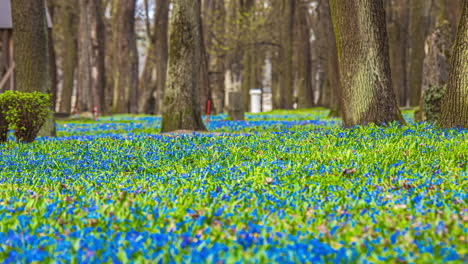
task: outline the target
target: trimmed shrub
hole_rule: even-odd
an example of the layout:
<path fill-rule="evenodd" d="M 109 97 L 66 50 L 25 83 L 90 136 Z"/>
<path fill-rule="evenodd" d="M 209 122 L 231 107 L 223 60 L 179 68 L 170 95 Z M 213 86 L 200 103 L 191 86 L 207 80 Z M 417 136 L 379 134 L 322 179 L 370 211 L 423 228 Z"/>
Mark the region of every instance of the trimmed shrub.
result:
<path fill-rule="evenodd" d="M 14 130 L 14 134 L 18 142 L 28 143 L 33 142 L 41 128 L 44 124 L 47 118 L 51 113 L 50 109 L 51 105 L 50 96 L 39 92 L 28 93 L 14 92 L 9 91 L 0 95 L 0 105 L 2 105 L 2 110 L 3 120 L 6 120 L 7 127 L 6 132 L 11 129 Z"/>

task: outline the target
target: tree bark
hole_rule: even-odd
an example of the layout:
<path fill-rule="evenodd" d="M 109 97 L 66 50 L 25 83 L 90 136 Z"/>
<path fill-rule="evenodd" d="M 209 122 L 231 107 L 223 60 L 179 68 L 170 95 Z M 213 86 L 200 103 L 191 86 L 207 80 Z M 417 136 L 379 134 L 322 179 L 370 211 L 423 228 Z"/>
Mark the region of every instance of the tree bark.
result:
<path fill-rule="evenodd" d="M 394 1 L 388 1 L 388 22 L 390 57 L 390 63 L 391 67 L 393 88 L 400 106 L 407 106 L 408 94 L 408 67 L 407 63 L 408 59 L 408 18 L 409 14 L 408 9 L 408 0 L 396 0 Z"/>
<path fill-rule="evenodd" d="M 420 101 L 422 82 L 422 75 L 424 55 L 424 43 L 428 32 L 427 28 L 429 24 L 429 1 L 425 0 L 411 0 L 410 3 L 409 37 L 409 48 L 410 46 L 409 55 L 409 106 L 418 106 Z"/>
<path fill-rule="evenodd" d="M 63 76 L 62 89 L 60 103 L 60 112 L 70 113 L 72 109 L 71 101 L 74 87 L 75 73 L 77 66 L 77 29 L 76 25 L 78 21 L 75 11 L 78 6 L 76 0 L 69 0 L 64 2 L 60 15 L 61 16 L 60 21 L 62 21 L 64 51 L 62 53 L 62 66 Z"/>
<path fill-rule="evenodd" d="M 114 48 L 115 66 L 113 70 L 114 84 L 114 96 L 113 113 L 130 113 L 134 114 L 138 113 L 138 55 L 136 42 L 135 25 L 135 14 L 136 0 L 116 0 L 117 2 L 113 19 L 114 35 Z"/>
<path fill-rule="evenodd" d="M 99 112 L 102 113 L 106 111 L 105 98 L 105 89 L 106 85 L 105 72 L 105 40 L 104 27 L 102 19 L 102 14 L 101 0 L 80 0 L 80 13 L 79 34 L 78 53 L 79 57 L 78 62 L 78 77 L 77 79 L 78 101 L 77 111 L 93 111 L 94 107 L 98 107 Z"/>
<path fill-rule="evenodd" d="M 206 42 L 206 46 L 209 56 L 209 73 L 211 89 L 211 93 L 213 102 L 213 113 L 221 113 L 224 111 L 225 91 L 225 52 L 223 49 L 223 45 L 225 30 L 225 19 L 226 13 L 224 0 L 205 0 L 205 18 L 206 36 L 207 34 Z"/>
<path fill-rule="evenodd" d="M 458 28 L 457 35 L 451 60 L 449 77 L 445 96 L 442 102 L 442 116 L 440 122 L 442 127 L 449 128 L 457 126 L 461 127 L 468 128 L 468 48 L 468 1 L 465 1 L 463 5 L 462 13 Z"/>
<path fill-rule="evenodd" d="M 384 124 L 394 121 L 405 122 L 397 105 L 391 82 L 389 59 L 388 42 L 385 21 L 385 13 L 382 0 L 351 0 L 347 1 L 331 0 L 330 2 L 332 17 L 337 44 L 339 63 L 339 67 L 342 89 L 342 110 L 344 125 L 349 126 L 360 125 L 368 123 Z"/>
<path fill-rule="evenodd" d="M 200 84 L 199 80 L 201 55 L 202 56 L 200 31 L 200 0 L 173 0 L 173 7 L 172 11 L 169 41 L 169 55 L 167 79 L 167 84 L 163 107 L 162 124 L 162 132 L 169 132 L 177 130 L 196 130 L 194 131 L 206 130 L 201 118 L 198 105 Z"/>
<path fill-rule="evenodd" d="M 298 99 L 297 108 L 309 108 L 313 107 L 314 103 L 314 98 L 312 86 L 312 67 L 311 56 L 310 33 L 310 29 L 307 17 L 308 15 L 308 9 L 306 3 L 302 2 L 298 4 L 297 21 L 298 31 L 299 35 L 298 52 L 296 56 L 297 64 L 298 75 L 297 86 L 297 95 Z"/>
<path fill-rule="evenodd" d="M 16 66 L 15 71 L 16 89 L 21 92 L 32 92 L 37 91 L 52 95 L 51 86 L 48 38 L 45 3 L 43 0 L 26 0 L 20 1 L 16 0 L 11 2 L 13 24 L 15 25 L 15 30 L 13 36 L 15 47 L 14 57 Z M 39 136 L 55 136 L 55 124 L 53 115 L 51 115 L 39 133 Z"/>
<path fill-rule="evenodd" d="M 327 80 L 331 91 L 330 96 L 330 107 L 329 117 L 341 117 L 341 91 L 340 76 L 337 50 L 336 41 L 333 29 L 330 7 L 327 0 L 321 2 L 324 6 L 323 11 L 323 16 L 326 33 L 327 39 Z"/>
<path fill-rule="evenodd" d="M 279 55 L 281 64 L 280 65 L 280 108 L 285 109 L 293 109 L 293 36 L 294 24 L 295 0 L 281 0 L 282 6 L 282 23 L 280 31 L 280 40 L 281 46 Z"/>
<path fill-rule="evenodd" d="M 168 25 L 170 0 L 156 0 L 156 6 L 155 10 L 156 14 L 151 42 L 145 64 L 145 66 L 140 83 L 140 93 L 144 102 L 141 110 L 148 114 L 160 114 L 163 101 L 166 82 L 168 51 Z"/>

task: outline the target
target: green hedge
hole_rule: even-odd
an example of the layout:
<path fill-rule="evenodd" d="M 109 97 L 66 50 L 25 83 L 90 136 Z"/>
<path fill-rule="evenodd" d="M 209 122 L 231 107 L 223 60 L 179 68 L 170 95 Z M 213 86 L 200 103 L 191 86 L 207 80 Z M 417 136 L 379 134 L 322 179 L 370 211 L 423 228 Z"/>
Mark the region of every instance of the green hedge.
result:
<path fill-rule="evenodd" d="M 33 142 L 41 128 L 44 124 L 47 118 L 51 113 L 51 106 L 50 95 L 37 92 L 30 93 L 14 92 L 8 91 L 0 95 L 0 142 L 7 142 L 7 134 L 9 130 L 14 130 L 14 134 L 18 142 L 28 143 Z"/>

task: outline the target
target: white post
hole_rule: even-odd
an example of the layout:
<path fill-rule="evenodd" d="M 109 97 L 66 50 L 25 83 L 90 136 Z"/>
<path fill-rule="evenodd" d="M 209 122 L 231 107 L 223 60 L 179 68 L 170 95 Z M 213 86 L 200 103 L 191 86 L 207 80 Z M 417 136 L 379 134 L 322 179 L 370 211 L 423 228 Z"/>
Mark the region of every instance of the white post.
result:
<path fill-rule="evenodd" d="M 251 89 L 250 92 L 251 110 L 252 113 L 260 113 L 261 111 L 261 99 L 262 91 L 259 89 Z"/>

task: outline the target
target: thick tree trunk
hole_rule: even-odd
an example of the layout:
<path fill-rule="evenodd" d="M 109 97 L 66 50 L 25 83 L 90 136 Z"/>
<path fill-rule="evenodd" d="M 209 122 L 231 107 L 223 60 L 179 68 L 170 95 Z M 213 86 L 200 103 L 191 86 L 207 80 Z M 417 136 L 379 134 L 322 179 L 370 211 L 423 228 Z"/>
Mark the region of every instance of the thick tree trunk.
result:
<path fill-rule="evenodd" d="M 449 77 L 447 85 L 446 94 L 442 102 L 442 116 L 440 122 L 441 125 L 446 128 L 457 126 L 468 128 L 468 48 L 468 1 L 464 1 L 462 12 L 455 43 L 451 60 Z"/>
<path fill-rule="evenodd" d="M 382 124 L 394 121 L 405 122 L 398 107 L 391 83 L 388 44 L 385 20 L 385 13 L 382 0 L 351 0 L 347 1 L 331 0 L 330 2 L 335 34 L 337 43 L 342 91 L 342 109 L 344 125 L 349 126 L 371 123 Z"/>
<path fill-rule="evenodd" d="M 135 25 L 135 14 L 136 0 L 117 0 L 113 19 L 114 35 L 114 50 L 115 66 L 113 72 L 114 82 L 114 96 L 113 113 L 138 113 L 138 55 L 136 42 Z"/>
<path fill-rule="evenodd" d="M 65 1 L 60 13 L 61 17 L 63 34 L 63 44 L 65 48 L 62 57 L 62 66 L 63 76 L 62 89 L 60 103 L 60 112 L 70 113 L 72 111 L 71 101 L 74 87 L 75 73 L 77 65 L 77 29 L 76 25 L 78 21 L 75 11 L 78 6 L 76 0 Z"/>
<path fill-rule="evenodd" d="M 201 55 L 200 19 L 200 0 L 173 0 L 173 6 L 171 20 L 171 27 L 169 41 L 169 54 L 167 84 L 163 107 L 162 124 L 162 132 L 169 132 L 179 130 L 206 130 L 201 118 L 198 105 L 200 84 L 199 80 Z"/>
<path fill-rule="evenodd" d="M 285 109 L 293 109 L 293 36 L 294 24 L 295 0 L 281 0 L 282 6 L 281 8 L 282 12 L 282 22 L 280 32 L 280 41 L 281 45 L 280 52 L 280 76 L 280 108 Z"/>
<path fill-rule="evenodd" d="M 298 101 L 297 108 L 309 108 L 313 107 L 314 103 L 314 98 L 312 86 L 312 67 L 311 56 L 310 33 L 310 29 L 307 17 L 308 15 L 308 9 L 306 3 L 300 3 L 298 7 L 297 18 L 297 23 L 299 36 L 298 51 L 296 54 L 298 77 L 297 84 L 297 91 Z"/>
<path fill-rule="evenodd" d="M 429 24 L 429 7 L 430 1 L 424 0 L 411 0 L 410 3 L 409 37 L 409 48 L 410 46 L 409 55 L 409 106 L 415 106 L 419 105 L 421 93 L 422 81 L 422 75 L 424 55 L 424 43 L 428 32 L 427 28 Z"/>
<path fill-rule="evenodd" d="M 45 4 L 43 0 L 24 0 L 22 1 L 12 1 L 12 17 L 15 28 L 13 36 L 15 47 L 14 57 L 16 66 L 15 70 L 16 90 L 23 92 L 29 92 L 38 91 L 43 93 L 52 94 L 51 88 L 49 52 Z M 39 136 L 55 136 L 55 124 L 53 115 L 51 115 L 39 133 Z"/>

